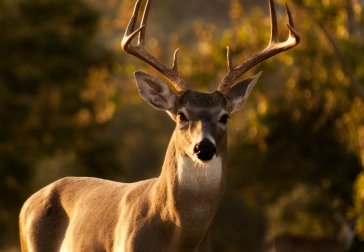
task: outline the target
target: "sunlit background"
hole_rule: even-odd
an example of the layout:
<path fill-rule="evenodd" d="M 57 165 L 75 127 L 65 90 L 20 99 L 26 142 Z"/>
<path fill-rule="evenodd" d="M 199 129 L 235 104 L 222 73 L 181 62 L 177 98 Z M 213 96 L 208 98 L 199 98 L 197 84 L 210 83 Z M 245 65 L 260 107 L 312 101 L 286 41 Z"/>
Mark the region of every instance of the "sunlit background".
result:
<path fill-rule="evenodd" d="M 343 226 L 349 227 L 355 234 L 349 237 L 355 252 L 364 236 L 364 110 L 364 0 L 294 0 L 287 2 L 292 10 L 301 39 L 299 46 L 255 67 L 247 76 L 263 71 L 263 75 L 242 112 L 234 115 L 229 126 L 229 166 L 225 198 L 212 228 L 213 251 L 265 251 L 275 237 L 295 237 L 307 242 L 326 239 L 341 242 Z M 134 5 L 134 0 L 1 0 L 0 6 L 0 251 L 19 251 L 17 218 L 22 204 L 35 191 L 57 179 L 66 176 L 93 176 L 127 182 L 158 176 L 165 151 L 174 126 L 166 114 L 152 110 L 138 95 L 133 76 L 135 70 L 140 69 L 162 77 L 145 64 L 121 51 L 120 41 Z M 267 2 L 250 0 L 153 0 L 147 34 L 147 49 L 168 65 L 172 63 L 172 53 L 176 47 L 180 48 L 179 68 L 182 76 L 194 88 L 201 91 L 213 91 L 225 70 L 225 47 L 230 46 L 235 65 L 265 47 L 270 36 L 270 25 Z M 284 1 L 278 1 L 279 25 L 282 40 L 287 37 L 287 19 L 284 10 Z"/>

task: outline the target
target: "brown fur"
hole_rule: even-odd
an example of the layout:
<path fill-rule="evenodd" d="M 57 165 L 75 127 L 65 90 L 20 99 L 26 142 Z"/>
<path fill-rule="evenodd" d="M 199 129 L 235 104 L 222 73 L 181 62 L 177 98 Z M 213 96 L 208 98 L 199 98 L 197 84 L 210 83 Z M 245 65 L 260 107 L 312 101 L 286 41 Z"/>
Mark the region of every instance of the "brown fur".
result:
<path fill-rule="evenodd" d="M 177 124 L 169 143 L 160 177 L 129 184 L 88 177 L 66 177 L 49 185 L 32 195 L 25 203 L 20 214 L 20 232 L 22 251 L 36 252 L 63 251 L 199 251 L 209 251 L 210 227 L 217 212 L 224 193 L 227 160 L 227 139 L 226 124 L 219 121 L 222 116 L 235 110 L 233 106 L 239 106 L 246 100 L 239 97 L 240 93 L 230 95 L 237 100 L 226 97 L 218 91 L 210 94 L 191 91 L 187 91 L 180 96 L 176 96 L 165 83 L 140 71 L 136 76 L 139 92 L 150 105 L 158 109 L 167 111 Z M 203 138 L 208 138 L 214 146 L 215 152 L 210 161 L 201 161 L 193 149 Z M 178 117 L 178 113 L 186 113 L 184 121 Z M 257 77 L 250 82 L 255 85 Z"/>
<path fill-rule="evenodd" d="M 212 102 L 218 107 L 226 107 L 226 100 L 221 94 L 214 95 L 198 93 L 193 93 L 183 96 L 188 102 L 180 101 L 180 106 L 185 106 L 193 120 L 192 124 L 201 120 L 208 124 L 208 132 L 216 139 L 218 151 L 217 155 L 222 159 L 222 177 L 217 188 L 212 189 L 206 188 L 192 189 L 180 186 L 178 179 L 178 158 L 187 155 L 184 150 L 188 141 L 190 146 L 193 130 L 186 134 L 186 129 L 178 127 L 178 123 L 170 141 L 160 177 L 129 184 L 121 183 L 94 178 L 82 177 L 69 177 L 58 180 L 37 192 L 26 201 L 21 211 L 20 218 L 20 234 L 22 246 L 22 251 L 59 251 L 62 247 L 62 251 L 207 251 L 209 243 L 209 230 L 222 198 L 225 183 L 226 151 L 226 130 L 220 130 L 214 119 L 219 111 L 207 109 Z M 197 113 L 192 109 L 198 106 Z M 195 97 L 185 98 L 189 95 Z M 197 94 L 199 99 L 194 99 Z"/>

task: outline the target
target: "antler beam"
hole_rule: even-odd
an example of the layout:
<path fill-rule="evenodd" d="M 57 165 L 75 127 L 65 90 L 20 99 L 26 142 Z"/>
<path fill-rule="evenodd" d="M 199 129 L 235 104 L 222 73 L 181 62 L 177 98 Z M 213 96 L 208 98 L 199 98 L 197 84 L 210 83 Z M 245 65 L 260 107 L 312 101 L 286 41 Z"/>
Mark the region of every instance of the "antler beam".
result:
<path fill-rule="evenodd" d="M 232 67 L 232 59 L 230 54 L 229 47 L 227 47 L 227 72 L 224 76 L 219 85 L 217 90 L 223 93 L 227 93 L 230 88 L 235 82 L 239 78 L 246 72 L 259 63 L 279 53 L 289 49 L 295 46 L 300 42 L 300 38 L 294 27 L 294 24 L 291 12 L 287 5 L 285 5 L 287 14 L 289 21 L 287 25 L 289 30 L 289 34 L 287 39 L 283 42 L 279 42 L 278 38 L 278 34 L 277 17 L 274 2 L 273 0 L 269 0 L 270 11 L 271 21 L 271 36 L 270 41 L 267 47 L 263 50 L 245 61 L 236 67 Z"/>
<path fill-rule="evenodd" d="M 177 64 L 178 49 L 175 50 L 173 58 L 173 64 L 171 68 L 167 67 L 161 63 L 156 58 L 146 51 L 145 46 L 145 35 L 147 23 L 147 19 L 149 11 L 151 0 L 147 0 L 144 10 L 142 19 L 139 27 L 137 29 L 136 26 L 140 5 L 142 0 L 138 0 L 135 5 L 133 13 L 121 42 L 121 46 L 124 51 L 135 56 L 140 59 L 152 66 L 170 80 L 175 87 L 178 92 L 185 92 L 188 88 L 186 82 L 182 79 L 179 76 Z M 132 40 L 137 36 L 138 34 L 138 41 L 136 45 L 131 44 Z"/>

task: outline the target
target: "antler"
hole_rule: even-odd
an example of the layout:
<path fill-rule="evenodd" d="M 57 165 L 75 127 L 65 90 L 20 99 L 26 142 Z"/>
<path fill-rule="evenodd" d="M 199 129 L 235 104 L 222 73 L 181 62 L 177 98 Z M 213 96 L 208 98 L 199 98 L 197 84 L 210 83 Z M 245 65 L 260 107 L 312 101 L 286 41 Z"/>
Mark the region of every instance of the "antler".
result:
<path fill-rule="evenodd" d="M 224 76 L 219 85 L 217 89 L 218 90 L 223 93 L 227 93 L 227 92 L 237 79 L 250 69 L 259 63 L 279 53 L 289 49 L 295 46 L 300 42 L 300 38 L 297 32 L 295 31 L 294 24 L 290 9 L 285 5 L 289 21 L 289 24 L 287 24 L 289 31 L 289 35 L 286 41 L 280 42 L 279 43 L 278 36 L 277 17 L 274 2 L 273 0 L 269 0 L 270 11 L 271 21 L 271 38 L 269 43 L 267 47 L 262 51 L 256 54 L 236 67 L 232 67 L 232 60 L 230 54 L 229 47 L 227 47 L 227 72 Z"/>
<path fill-rule="evenodd" d="M 140 4 L 142 0 L 138 0 L 135 5 L 133 13 L 121 42 L 122 49 L 128 53 L 133 55 L 147 63 L 155 68 L 172 82 L 178 92 L 182 92 L 187 90 L 188 88 L 185 81 L 179 77 L 178 71 L 177 64 L 178 49 L 175 50 L 173 58 L 173 64 L 171 68 L 169 68 L 160 63 L 157 59 L 145 50 L 145 36 L 147 20 L 150 4 L 151 0 L 147 0 L 144 10 L 142 20 L 139 28 L 135 29 L 137 21 Z M 136 35 L 139 35 L 137 45 L 132 45 L 131 43 L 133 39 Z"/>

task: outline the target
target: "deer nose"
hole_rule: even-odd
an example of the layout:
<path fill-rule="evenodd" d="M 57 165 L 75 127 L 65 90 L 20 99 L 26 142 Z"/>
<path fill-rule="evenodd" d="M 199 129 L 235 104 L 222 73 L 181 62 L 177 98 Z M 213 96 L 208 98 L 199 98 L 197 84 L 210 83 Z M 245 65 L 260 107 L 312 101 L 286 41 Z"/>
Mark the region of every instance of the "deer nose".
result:
<path fill-rule="evenodd" d="M 208 161 L 212 159 L 216 152 L 216 148 L 214 144 L 207 138 L 203 138 L 202 141 L 195 145 L 194 150 L 194 154 L 196 154 L 199 159 L 203 161 Z"/>

